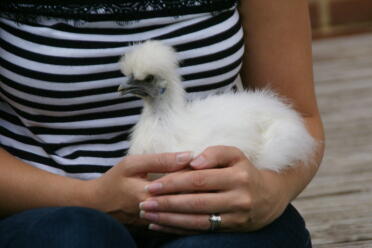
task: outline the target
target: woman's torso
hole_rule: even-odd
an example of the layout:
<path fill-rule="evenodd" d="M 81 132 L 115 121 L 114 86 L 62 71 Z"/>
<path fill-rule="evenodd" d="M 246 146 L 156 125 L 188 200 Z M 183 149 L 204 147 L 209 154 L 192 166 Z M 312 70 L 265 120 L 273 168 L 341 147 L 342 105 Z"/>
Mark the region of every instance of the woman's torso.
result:
<path fill-rule="evenodd" d="M 190 99 L 229 90 L 233 87 L 240 68 L 243 51 L 243 36 L 238 14 L 233 3 L 232 8 L 200 13 L 181 13 L 176 16 L 149 17 L 139 20 L 132 19 L 94 20 L 53 17 L 18 16 L 7 13 L 0 19 L 0 142 L 2 147 L 17 157 L 39 168 L 63 175 L 86 179 L 97 177 L 121 160 L 128 148 L 128 137 L 131 127 L 137 122 L 143 102 L 133 97 L 122 97 L 117 92 L 118 85 L 125 79 L 118 68 L 118 60 L 134 43 L 149 39 L 159 39 L 176 48 L 181 64 L 179 71 L 185 81 L 183 83 Z M 186 1 L 195 4 L 204 1 Z"/>

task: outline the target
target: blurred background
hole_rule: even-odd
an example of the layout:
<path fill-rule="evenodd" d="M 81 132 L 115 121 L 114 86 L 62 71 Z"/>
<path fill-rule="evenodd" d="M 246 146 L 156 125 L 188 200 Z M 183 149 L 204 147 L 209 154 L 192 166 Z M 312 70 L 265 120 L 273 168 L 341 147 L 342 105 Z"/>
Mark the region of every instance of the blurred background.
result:
<path fill-rule="evenodd" d="M 311 233 L 313 242 L 315 248 L 336 248 L 372 247 L 372 0 L 309 0 L 311 18 L 313 30 L 313 50 L 314 72 L 317 97 L 325 128 L 326 138 L 326 152 L 318 174 L 307 188 L 294 203 L 306 220 L 307 226 Z"/>
<path fill-rule="evenodd" d="M 343 35 L 360 33 L 363 32 L 372 32 L 372 0 L 309 0 L 310 8 L 310 13 L 313 30 L 313 36 L 315 39 L 320 38 Z"/>

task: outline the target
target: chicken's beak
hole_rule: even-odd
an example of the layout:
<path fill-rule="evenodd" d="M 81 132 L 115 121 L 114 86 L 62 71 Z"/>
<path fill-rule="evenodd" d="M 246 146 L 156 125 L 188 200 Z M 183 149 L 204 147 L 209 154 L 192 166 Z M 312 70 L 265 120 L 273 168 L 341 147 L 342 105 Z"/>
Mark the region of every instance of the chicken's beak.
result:
<path fill-rule="evenodd" d="M 149 96 L 149 93 L 145 83 L 139 80 L 134 79 L 133 77 L 129 77 L 127 82 L 124 83 L 119 86 L 118 91 L 119 91 L 121 95 L 125 95 L 130 94 L 140 97 L 144 97 Z"/>

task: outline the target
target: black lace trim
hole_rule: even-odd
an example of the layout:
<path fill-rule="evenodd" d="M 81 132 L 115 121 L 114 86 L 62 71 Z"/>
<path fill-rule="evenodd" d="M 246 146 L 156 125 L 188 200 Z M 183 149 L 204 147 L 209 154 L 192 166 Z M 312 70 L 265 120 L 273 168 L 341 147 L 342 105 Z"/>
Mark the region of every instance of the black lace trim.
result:
<path fill-rule="evenodd" d="M 133 1 L 135 0 L 123 1 L 98 1 L 93 0 L 87 1 L 59 0 L 52 1 L 42 0 L 1 0 L 0 5 L 0 14 L 15 16 L 18 20 L 34 18 L 41 16 L 68 19 L 78 19 L 87 21 L 124 20 L 134 20 L 157 17 L 174 16 L 197 13 L 221 11 L 222 10 L 232 8 L 237 4 L 238 0 L 153 0 Z"/>

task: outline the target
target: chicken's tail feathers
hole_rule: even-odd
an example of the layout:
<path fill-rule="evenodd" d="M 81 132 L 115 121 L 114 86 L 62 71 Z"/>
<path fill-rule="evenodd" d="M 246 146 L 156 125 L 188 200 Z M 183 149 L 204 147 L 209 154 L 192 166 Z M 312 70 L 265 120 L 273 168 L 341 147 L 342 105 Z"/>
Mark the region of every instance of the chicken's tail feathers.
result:
<path fill-rule="evenodd" d="M 317 145 L 318 145 L 316 141 L 310 134 L 306 128 L 301 117 L 298 116 L 296 119 L 292 120 L 283 119 L 275 121 L 269 125 L 264 134 L 264 139 L 261 151 L 256 162 L 256 166 L 259 168 L 269 169 L 278 172 L 289 167 L 295 166 L 296 164 L 310 165 L 315 162 L 315 153 Z"/>

